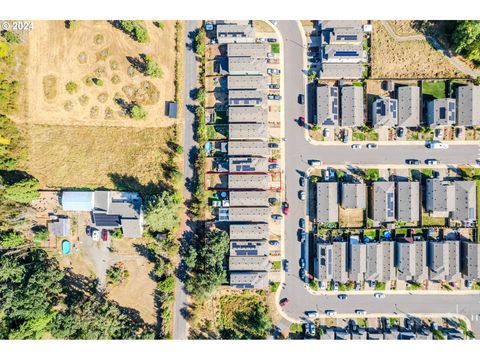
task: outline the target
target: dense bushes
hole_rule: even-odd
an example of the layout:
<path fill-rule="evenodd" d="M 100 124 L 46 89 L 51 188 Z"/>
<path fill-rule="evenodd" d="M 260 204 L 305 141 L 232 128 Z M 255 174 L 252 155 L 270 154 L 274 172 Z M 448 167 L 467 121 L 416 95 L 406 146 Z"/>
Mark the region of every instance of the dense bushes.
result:
<path fill-rule="evenodd" d="M 122 30 L 129 34 L 133 39 L 141 43 L 145 43 L 149 41 L 149 36 L 143 21 L 127 20 L 119 20 L 118 23 Z"/>
<path fill-rule="evenodd" d="M 456 52 L 463 55 L 468 59 L 478 63 L 480 63 L 480 20 L 469 20 L 467 21 L 457 21 L 456 27 L 453 33 L 452 37 L 452 41 L 454 48 Z"/>

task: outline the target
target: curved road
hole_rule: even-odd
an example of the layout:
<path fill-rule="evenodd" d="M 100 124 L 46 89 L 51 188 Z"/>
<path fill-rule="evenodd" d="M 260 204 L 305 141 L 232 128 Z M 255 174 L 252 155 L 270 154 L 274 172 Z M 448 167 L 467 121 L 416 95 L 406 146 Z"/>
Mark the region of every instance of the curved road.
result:
<path fill-rule="evenodd" d="M 462 314 L 471 322 L 475 334 L 480 335 L 480 297 L 479 293 L 465 294 L 389 294 L 383 299 L 375 299 L 372 294 L 351 294 L 347 300 L 339 300 L 336 294 L 315 295 L 309 292 L 299 276 L 299 259 L 306 250 L 297 239 L 298 220 L 306 215 L 305 202 L 298 199 L 299 183 L 299 173 L 305 172 L 308 168 L 307 161 L 311 159 L 323 160 L 327 164 L 404 164 L 407 158 L 425 159 L 435 157 L 443 163 L 455 164 L 460 163 L 474 163 L 479 151 L 477 145 L 451 145 L 448 150 L 429 150 L 421 145 L 386 145 L 376 150 L 353 150 L 347 145 L 316 146 L 306 141 L 304 130 L 292 120 L 305 115 L 305 106 L 297 103 L 298 94 L 304 94 L 307 80 L 303 72 L 304 66 L 305 46 L 301 31 L 297 21 L 279 21 L 277 27 L 283 37 L 285 120 L 285 197 L 290 206 L 289 215 L 285 217 L 284 256 L 289 261 L 289 272 L 285 273 L 285 281 L 278 298 L 288 298 L 289 302 L 282 312 L 286 319 L 297 321 L 304 320 L 304 311 L 315 310 L 322 314 L 327 310 L 336 310 L 339 316 L 352 316 L 356 309 L 364 309 L 370 314 Z"/>

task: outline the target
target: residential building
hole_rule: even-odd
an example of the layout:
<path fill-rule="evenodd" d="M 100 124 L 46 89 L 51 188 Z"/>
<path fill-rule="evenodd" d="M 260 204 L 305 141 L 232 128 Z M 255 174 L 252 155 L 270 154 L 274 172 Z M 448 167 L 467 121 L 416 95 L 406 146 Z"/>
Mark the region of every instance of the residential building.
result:
<path fill-rule="evenodd" d="M 252 157 L 231 157 L 228 159 L 229 165 L 229 172 L 245 173 L 256 172 L 268 172 L 268 159 L 261 157 Z"/>
<path fill-rule="evenodd" d="M 473 126 L 480 126 L 480 86 L 466 85 L 468 86 L 459 86 L 456 91 L 457 107 L 457 125 L 470 127 Z"/>
<path fill-rule="evenodd" d="M 386 223 L 395 221 L 395 182 L 373 182 L 373 200 L 372 204 L 373 208 L 373 220 L 382 223 Z"/>
<path fill-rule="evenodd" d="M 63 191 L 61 198 L 61 203 L 64 211 L 87 211 L 92 213 L 93 225 L 99 228 L 110 230 L 121 228 L 124 237 L 129 238 L 141 238 L 143 234 L 143 222 L 142 199 L 138 193 L 130 192 L 108 191 Z"/>
<path fill-rule="evenodd" d="M 229 106 L 260 106 L 265 105 L 267 100 L 267 96 L 266 92 L 257 90 L 229 90 L 228 95 L 228 102 Z"/>
<path fill-rule="evenodd" d="M 268 256 L 229 256 L 229 270 L 233 272 L 234 271 L 268 271 L 270 267 L 270 262 L 269 264 Z"/>
<path fill-rule="evenodd" d="M 228 141 L 228 156 L 267 156 L 270 154 L 270 150 L 268 147 L 268 143 L 264 141 Z"/>
<path fill-rule="evenodd" d="M 268 198 L 269 198 L 267 191 L 229 191 L 229 205 L 233 207 L 255 206 L 269 206 Z"/>
<path fill-rule="evenodd" d="M 338 222 L 338 182 L 319 182 L 316 184 L 317 190 L 317 223 L 334 222 Z"/>
<path fill-rule="evenodd" d="M 341 182 L 341 206 L 346 209 L 350 209 L 357 208 L 366 209 L 366 187 L 365 183 L 351 183 Z"/>
<path fill-rule="evenodd" d="M 334 31 L 337 29 L 341 29 L 360 28 L 361 30 L 362 25 L 362 21 L 360 20 L 322 20 L 320 24 L 322 32 L 323 31 Z"/>
<path fill-rule="evenodd" d="M 381 242 L 372 242 L 366 243 L 366 265 L 365 280 L 370 281 L 374 280 L 384 282 L 392 280 L 395 278 L 394 256 L 395 248 L 394 250 L 395 242 L 391 241 L 383 241 Z"/>
<path fill-rule="evenodd" d="M 339 125 L 339 104 L 338 87 L 334 86 L 317 86 L 317 124 L 320 126 L 335 126 L 335 127 Z"/>
<path fill-rule="evenodd" d="M 268 125 L 259 123 L 249 124 L 232 123 L 228 125 L 229 127 L 229 139 L 234 140 L 267 140 L 269 137 L 269 132 Z"/>
<path fill-rule="evenodd" d="M 270 52 L 271 45 L 268 43 L 258 43 L 252 42 L 254 43 L 231 43 L 227 44 L 227 56 L 232 57 L 247 57 L 262 58 L 266 58 L 268 53 Z"/>
<path fill-rule="evenodd" d="M 219 221 L 243 222 L 268 222 L 270 214 L 270 207 L 230 207 L 228 208 L 220 208 Z"/>
<path fill-rule="evenodd" d="M 333 44 L 331 45 L 324 45 L 322 48 L 322 63 L 360 63 L 363 59 L 363 49 L 362 45 L 338 44 Z"/>
<path fill-rule="evenodd" d="M 265 107 L 246 107 L 236 106 L 234 107 L 229 107 L 228 112 L 228 123 L 268 123 L 268 109 Z"/>
<path fill-rule="evenodd" d="M 50 216 L 50 217 L 47 223 L 47 228 L 49 233 L 55 236 L 62 237 L 66 237 L 71 235 L 70 218 L 66 216 L 59 216 L 53 215 L 55 216 Z"/>
<path fill-rule="evenodd" d="M 314 264 L 314 271 L 315 277 L 322 281 L 337 281 L 341 283 L 346 283 L 348 280 L 348 273 L 347 268 L 348 264 L 347 255 L 347 242 L 339 242 L 327 243 L 317 242 L 317 251 L 316 260 Z"/>
<path fill-rule="evenodd" d="M 361 79 L 363 75 L 364 68 L 362 63 L 322 63 L 320 67 L 319 78 L 324 80 L 345 79 Z"/>
<path fill-rule="evenodd" d="M 420 282 L 428 278 L 427 257 L 427 252 L 426 241 L 415 241 L 411 238 L 407 238 L 396 241 L 396 255 L 397 279 L 407 281 Z"/>
<path fill-rule="evenodd" d="M 266 174 L 228 174 L 228 185 L 229 189 L 261 189 L 265 190 L 269 188 L 270 175 Z"/>
<path fill-rule="evenodd" d="M 361 45 L 363 38 L 363 31 L 361 25 L 357 25 L 353 27 L 337 27 L 322 29 L 321 35 L 322 37 L 322 44 L 325 45 Z"/>
<path fill-rule="evenodd" d="M 464 279 L 469 281 L 480 280 L 480 243 L 473 242 L 469 241 L 461 241 L 461 269 Z"/>
<path fill-rule="evenodd" d="M 231 240 L 230 243 L 230 256 L 268 256 L 269 254 L 268 245 L 267 241 L 259 240 Z"/>
<path fill-rule="evenodd" d="M 413 181 L 404 181 L 402 182 L 397 182 L 396 196 L 397 220 L 401 221 L 410 222 L 418 222 L 420 219 L 420 189 L 419 182 Z"/>
<path fill-rule="evenodd" d="M 250 43 L 255 42 L 256 35 L 254 27 L 249 24 L 217 24 L 216 32 L 218 44 L 229 43 Z"/>
<path fill-rule="evenodd" d="M 341 89 L 341 125 L 345 127 L 359 127 L 363 125 L 364 121 L 364 104 L 363 87 L 357 86 L 343 86 Z"/>
<path fill-rule="evenodd" d="M 267 70 L 267 63 L 266 59 L 261 59 L 250 57 L 228 57 L 228 75 L 262 75 L 266 74 Z"/>
<path fill-rule="evenodd" d="M 349 279 L 353 281 L 364 281 L 366 270 L 367 261 L 366 244 L 362 243 L 358 240 L 358 236 L 351 236 L 350 239 L 349 264 Z"/>
<path fill-rule="evenodd" d="M 440 99 L 435 99 L 428 102 L 427 107 L 427 123 L 431 126 L 450 126 L 455 125 L 456 121 L 456 100 L 452 98 L 442 98 Z"/>
<path fill-rule="evenodd" d="M 461 276 L 460 267 L 460 241 L 454 240 L 446 240 L 442 241 L 428 241 L 428 257 L 429 279 L 433 281 L 441 281 L 454 282 L 460 280 Z"/>
<path fill-rule="evenodd" d="M 477 208 L 477 186 L 475 181 L 455 181 L 455 209 L 452 218 L 455 220 L 465 222 L 474 222 L 477 218 L 476 212 Z"/>
<path fill-rule="evenodd" d="M 455 210 L 455 185 L 451 182 L 447 181 L 443 181 L 438 178 L 427 178 L 426 183 L 426 193 L 425 197 L 426 201 L 425 209 L 429 212 L 431 216 L 438 217 L 449 217 L 450 213 Z"/>
<path fill-rule="evenodd" d="M 268 80 L 267 76 L 259 75 L 245 75 L 243 76 L 227 76 L 227 87 L 229 91 L 232 90 L 268 90 Z"/>
<path fill-rule="evenodd" d="M 269 283 L 268 278 L 268 272 L 252 271 L 235 271 L 230 273 L 230 286 L 241 289 L 263 289 L 267 287 Z"/>
<path fill-rule="evenodd" d="M 229 224 L 229 234 L 230 240 L 250 240 L 263 239 L 267 240 L 269 237 L 269 228 L 268 223 L 261 223 L 255 224 L 250 223 L 246 224 Z"/>
<path fill-rule="evenodd" d="M 372 105 L 372 123 L 373 127 L 377 128 L 382 127 L 395 127 L 398 123 L 398 100 L 387 97 L 382 97 L 375 100 Z"/>
<path fill-rule="evenodd" d="M 420 88 L 417 86 L 402 86 L 397 89 L 398 109 L 398 126 L 407 127 L 418 127 L 420 123 L 420 108 L 421 104 L 420 95 Z"/>

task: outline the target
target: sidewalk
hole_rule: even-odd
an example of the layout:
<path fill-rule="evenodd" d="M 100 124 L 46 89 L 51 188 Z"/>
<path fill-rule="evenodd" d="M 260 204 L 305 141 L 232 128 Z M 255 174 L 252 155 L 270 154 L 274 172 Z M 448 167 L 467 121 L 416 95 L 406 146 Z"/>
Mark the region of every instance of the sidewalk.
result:
<path fill-rule="evenodd" d="M 422 295 L 420 296 L 429 295 L 476 295 L 480 295 L 480 290 L 454 290 L 450 291 L 446 290 L 384 290 L 364 290 L 332 291 L 322 290 L 314 291 L 308 286 L 306 286 L 306 290 L 312 295 L 317 296 L 325 295 L 334 296 L 341 294 L 361 296 L 370 296 L 376 293 L 383 293 L 386 295 Z"/>

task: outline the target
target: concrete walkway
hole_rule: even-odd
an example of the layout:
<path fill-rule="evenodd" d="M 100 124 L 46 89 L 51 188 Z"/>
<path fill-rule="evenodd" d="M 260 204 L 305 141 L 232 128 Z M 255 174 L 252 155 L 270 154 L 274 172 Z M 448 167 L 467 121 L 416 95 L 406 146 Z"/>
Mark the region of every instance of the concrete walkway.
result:
<path fill-rule="evenodd" d="M 464 73 L 473 78 L 480 76 L 480 70 L 474 70 L 458 59 L 454 57 L 452 53 L 441 44 L 435 37 L 428 35 L 411 35 L 401 36 L 395 33 L 395 32 L 387 20 L 380 21 L 384 27 L 389 34 L 394 40 L 398 42 L 417 41 L 427 41 L 432 45 L 434 49 L 442 53 L 452 65 L 460 71 Z"/>

